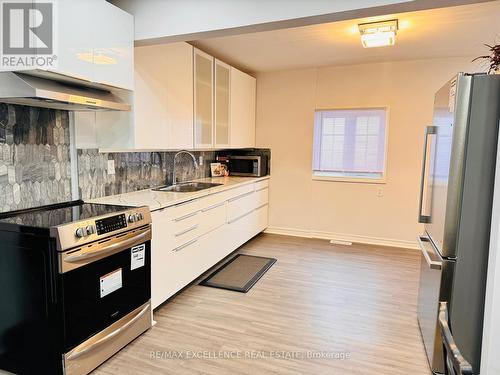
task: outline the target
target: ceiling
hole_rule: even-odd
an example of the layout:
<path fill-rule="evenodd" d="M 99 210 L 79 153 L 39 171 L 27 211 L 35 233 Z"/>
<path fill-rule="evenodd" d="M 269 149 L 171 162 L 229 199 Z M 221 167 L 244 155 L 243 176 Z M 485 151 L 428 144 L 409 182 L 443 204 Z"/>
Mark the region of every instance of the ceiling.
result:
<path fill-rule="evenodd" d="M 292 28 L 193 41 L 194 45 L 218 58 L 251 73 L 303 68 L 308 67 L 355 64 L 387 61 L 466 56 L 475 56 L 488 53 L 483 43 L 500 43 L 500 0 L 484 3 L 396 14 Z M 361 46 L 357 23 L 397 18 L 400 26 L 395 46 L 366 49 Z"/>

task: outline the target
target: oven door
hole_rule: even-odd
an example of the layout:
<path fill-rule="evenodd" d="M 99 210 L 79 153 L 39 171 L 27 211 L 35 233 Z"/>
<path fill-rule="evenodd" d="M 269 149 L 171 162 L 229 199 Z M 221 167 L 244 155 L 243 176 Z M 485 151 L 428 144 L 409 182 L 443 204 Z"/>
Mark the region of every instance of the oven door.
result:
<path fill-rule="evenodd" d="M 85 247 L 61 254 L 60 267 L 62 271 L 60 278 L 64 311 L 64 348 L 66 352 L 117 322 L 147 303 L 150 299 L 151 291 L 151 244 L 151 228 L 147 226 L 93 244 Z"/>

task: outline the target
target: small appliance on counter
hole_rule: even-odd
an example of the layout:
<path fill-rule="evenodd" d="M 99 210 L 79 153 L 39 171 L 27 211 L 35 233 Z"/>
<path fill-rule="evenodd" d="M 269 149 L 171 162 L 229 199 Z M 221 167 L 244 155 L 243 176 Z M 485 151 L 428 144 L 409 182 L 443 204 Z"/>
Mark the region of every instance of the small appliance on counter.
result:
<path fill-rule="evenodd" d="M 2 301 L 0 305 L 0 369 L 19 374 L 87 374 L 152 326 L 151 295 L 151 216 L 148 207 L 134 208 L 74 201 L 62 204 L 45 206 L 34 209 L 17 211 L 0 215 L 0 252 L 2 259 L 0 263 L 0 294 Z"/>
<path fill-rule="evenodd" d="M 227 163 L 227 167 L 230 175 L 235 176 L 260 177 L 268 175 L 268 157 L 264 155 L 229 155 L 224 157 L 220 156 L 216 157 L 218 161 Z"/>

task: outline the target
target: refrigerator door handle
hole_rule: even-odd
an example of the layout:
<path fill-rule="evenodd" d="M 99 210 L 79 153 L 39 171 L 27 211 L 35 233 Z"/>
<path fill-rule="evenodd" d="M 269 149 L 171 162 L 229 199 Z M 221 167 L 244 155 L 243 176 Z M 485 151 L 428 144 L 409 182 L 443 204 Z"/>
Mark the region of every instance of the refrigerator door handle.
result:
<path fill-rule="evenodd" d="M 423 207 L 423 200 L 425 185 L 424 187 L 427 174 L 427 160 L 428 142 L 429 136 L 437 133 L 437 126 L 427 126 L 425 130 L 423 159 L 422 166 L 420 187 L 419 208 L 419 217 L 418 219 L 419 223 L 430 223 L 430 216 L 426 215 L 422 213 Z"/>
<path fill-rule="evenodd" d="M 441 257 L 435 250 L 432 244 L 428 238 L 424 236 L 419 236 L 417 237 L 421 251 L 426 262 L 431 269 L 441 270 L 443 261 Z"/>
<path fill-rule="evenodd" d="M 439 307 L 439 323 L 441 335 L 442 338 L 445 356 L 445 368 L 446 368 L 451 370 L 450 365 L 456 375 L 473 375 L 473 370 L 470 364 L 461 354 L 455 342 L 448 323 L 448 311 L 447 302 L 440 302 Z"/>

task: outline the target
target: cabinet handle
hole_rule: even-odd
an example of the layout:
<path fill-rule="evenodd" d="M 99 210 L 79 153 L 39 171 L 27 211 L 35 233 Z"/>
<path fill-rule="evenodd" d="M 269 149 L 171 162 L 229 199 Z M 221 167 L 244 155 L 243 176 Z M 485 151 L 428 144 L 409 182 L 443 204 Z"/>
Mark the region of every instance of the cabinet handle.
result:
<path fill-rule="evenodd" d="M 187 229 L 175 234 L 175 237 L 178 237 L 187 233 L 198 228 L 199 225 L 197 224 Z"/>
<path fill-rule="evenodd" d="M 198 238 L 194 238 L 196 239 L 191 240 L 188 242 L 172 250 L 173 252 L 177 252 L 181 250 L 198 241 Z"/>
<path fill-rule="evenodd" d="M 178 222 L 194 216 L 199 212 L 197 211 L 193 212 L 188 214 L 174 219 L 175 222 Z"/>
<path fill-rule="evenodd" d="M 205 212 L 206 212 L 216 208 L 224 205 L 226 203 L 224 202 L 220 202 L 222 203 L 215 204 L 211 206 L 205 208 L 200 211 Z"/>
<path fill-rule="evenodd" d="M 253 194 L 254 192 L 255 191 L 251 191 L 249 192 L 248 192 L 239 196 L 229 199 L 228 202 L 232 202 L 240 199 L 249 195 Z"/>
<path fill-rule="evenodd" d="M 198 199 L 196 198 L 189 200 L 188 201 L 176 204 L 175 207 L 183 206 L 194 202 Z"/>
<path fill-rule="evenodd" d="M 252 210 L 244 214 L 239 216 L 236 218 L 229 221 L 228 220 L 228 224 L 231 224 L 247 216 L 255 211 L 256 210 Z"/>
<path fill-rule="evenodd" d="M 256 211 L 266 206 L 268 206 L 268 203 L 264 203 L 266 204 L 263 204 L 257 207 L 254 211 Z"/>
<path fill-rule="evenodd" d="M 269 188 L 267 187 L 269 186 L 264 186 L 266 187 L 263 187 L 254 191 L 258 192 L 262 191 Z"/>

